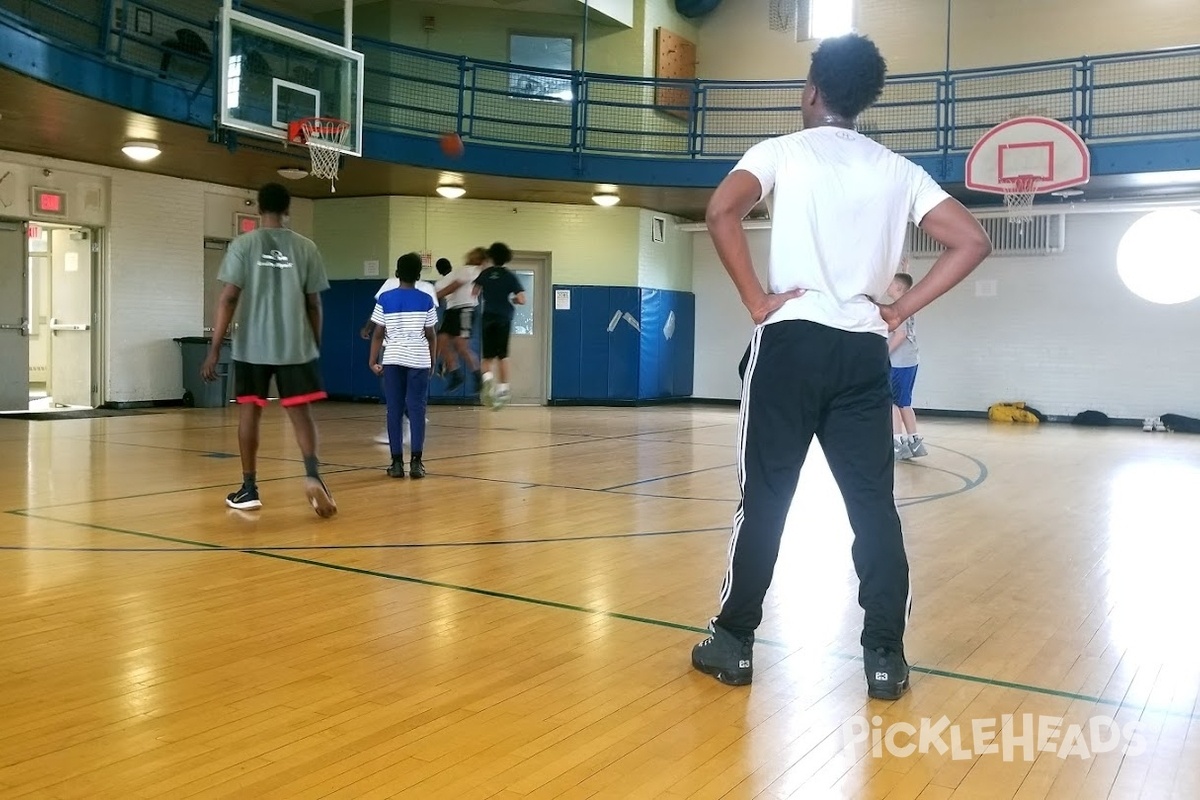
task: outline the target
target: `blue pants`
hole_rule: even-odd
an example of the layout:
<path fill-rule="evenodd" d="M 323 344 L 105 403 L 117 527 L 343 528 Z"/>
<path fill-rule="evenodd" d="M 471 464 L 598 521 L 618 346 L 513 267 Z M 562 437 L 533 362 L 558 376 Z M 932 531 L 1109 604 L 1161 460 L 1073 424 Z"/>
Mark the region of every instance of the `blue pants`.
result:
<path fill-rule="evenodd" d="M 410 449 L 415 457 L 423 451 L 430 372 L 429 368 L 412 368 L 394 365 L 383 365 L 384 388 L 387 407 L 387 426 L 392 457 L 402 457 L 403 449 L 402 418 L 408 416 L 411 436 Z"/>

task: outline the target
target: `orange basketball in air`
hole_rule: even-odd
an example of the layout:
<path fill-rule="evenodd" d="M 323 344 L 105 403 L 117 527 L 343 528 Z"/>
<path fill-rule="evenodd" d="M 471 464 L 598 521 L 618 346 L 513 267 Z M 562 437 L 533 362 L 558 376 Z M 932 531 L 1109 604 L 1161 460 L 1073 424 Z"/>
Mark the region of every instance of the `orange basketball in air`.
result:
<path fill-rule="evenodd" d="M 465 146 L 460 136 L 455 133 L 446 133 L 442 135 L 440 142 L 443 153 L 450 158 L 458 158 L 462 156 L 465 150 Z"/>

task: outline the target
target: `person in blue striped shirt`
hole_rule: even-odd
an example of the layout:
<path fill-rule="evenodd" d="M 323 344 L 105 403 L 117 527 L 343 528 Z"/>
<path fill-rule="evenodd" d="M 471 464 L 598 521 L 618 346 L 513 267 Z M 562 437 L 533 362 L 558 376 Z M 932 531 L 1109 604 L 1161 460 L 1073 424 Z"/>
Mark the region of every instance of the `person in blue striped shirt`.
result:
<path fill-rule="evenodd" d="M 387 412 L 387 422 L 392 462 L 386 474 L 394 478 L 404 478 L 402 419 L 407 416 L 411 433 L 409 474 L 414 479 L 424 478 L 426 473 L 422 462 L 429 383 L 436 356 L 436 333 L 437 317 L 436 300 L 417 287 L 422 268 L 422 258 L 416 253 L 407 253 L 397 260 L 396 276 L 400 285 L 379 294 L 370 320 L 376 325 L 372 335 L 369 360 L 372 371 L 383 377 Z"/>

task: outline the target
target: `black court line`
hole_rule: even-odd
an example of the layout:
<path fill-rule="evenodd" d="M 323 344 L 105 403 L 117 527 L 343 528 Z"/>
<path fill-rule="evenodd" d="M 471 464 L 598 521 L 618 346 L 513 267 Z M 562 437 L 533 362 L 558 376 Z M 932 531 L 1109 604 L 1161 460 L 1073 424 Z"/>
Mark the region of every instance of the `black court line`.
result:
<path fill-rule="evenodd" d="M 990 473 L 986 463 L 979 459 L 966 453 L 939 445 L 929 445 L 935 448 L 949 452 L 964 458 L 973 463 L 979 471 L 977 477 L 972 479 L 946 470 L 918 463 L 914 465 L 926 469 L 933 469 L 953 475 L 965 481 L 965 485 L 959 489 L 947 492 L 933 494 L 905 500 L 897 499 L 897 506 L 901 508 L 942 499 L 965 493 L 978 487 L 988 479 Z"/>
<path fill-rule="evenodd" d="M 634 497 L 701 502 L 738 503 L 737 498 L 702 498 L 690 496 L 656 494 L 651 492 L 620 491 L 620 489 L 700 472 L 722 469 L 729 466 L 716 466 L 679 474 L 646 479 L 642 481 L 615 487 L 597 488 L 492 478 L 430 471 L 429 476 L 512 485 L 522 488 L 551 488 Z M 977 458 L 953 449 L 930 445 L 968 459 L 979 468 L 979 477 L 972 478 L 941 468 L 917 464 L 921 468 L 943 472 L 964 481 L 964 486 L 951 491 L 909 498 L 896 498 L 897 507 L 903 508 L 955 496 L 975 488 L 986 480 L 989 474 L 986 464 Z M 47 510 L 56 508 L 222 488 L 230 486 L 231 481 L 219 484 L 72 502 L 11 510 L 18 511 Z M 343 474 L 352 472 L 381 471 L 383 466 L 328 464 L 323 461 L 322 465 L 336 468 L 324 474 Z M 116 446 L 140 447 L 208 455 L 212 451 L 207 451 L 161 446 L 110 442 Z M 588 443 L 584 441 L 537 446 L 529 449 L 545 449 L 571 444 Z M 271 460 L 287 463 L 301 463 L 298 459 L 276 457 Z M 298 476 L 285 476 L 278 478 L 262 479 L 260 483 L 292 479 Z M 446 456 L 446 460 L 457 458 L 467 458 L 488 453 L 455 456 Z"/>
<path fill-rule="evenodd" d="M 105 438 L 87 437 L 79 440 L 84 441 L 90 441 L 113 447 L 129 447 L 210 456 L 217 452 L 211 449 L 203 449 L 113 441 Z M 303 463 L 303 459 L 286 457 L 266 456 L 259 453 L 255 455 L 257 461 L 270 461 L 290 463 Z M 320 466 L 344 469 L 365 469 L 364 465 L 353 465 L 322 461 Z M 236 453 L 223 453 L 219 455 L 235 458 L 241 457 Z"/>
<path fill-rule="evenodd" d="M 512 448 L 483 451 L 458 455 L 439 456 L 432 458 L 423 458 L 424 463 L 428 463 L 492 455 L 526 452 L 578 445 L 589 445 L 611 440 L 619 437 L 586 437 L 575 434 L 544 434 L 551 436 L 576 436 L 576 441 L 560 442 L 516 448 Z"/>
<path fill-rule="evenodd" d="M 710 467 L 700 468 L 672 474 L 644 479 L 608 487 L 600 490 L 606 492 L 615 492 L 616 490 L 682 477 L 693 475 L 705 472 L 731 468 L 736 466 L 736 464 L 724 464 Z M 635 493 L 623 493 L 626 494 L 637 494 Z"/>
<path fill-rule="evenodd" d="M 266 550 L 262 548 L 232 550 L 216 544 L 89 523 L 74 522 L 19 512 L 8 512 L 16 515 L 182 545 L 214 552 L 234 552 L 357 575 L 429 587 L 463 592 L 491 598 L 505 600 L 705 635 L 708 629 L 671 621 L 586 607 L 572 604 L 515 594 L 320 561 Z M 1127 705 L 1124 701 L 974 675 L 912 665 L 911 671 L 932 676 L 1010 689 L 1048 696 L 1122 708 Z M 788 644 L 756 637 L 756 643 L 776 649 L 798 650 Z M 1190 719 L 1200 719 L 1200 715 L 1163 708 L 1158 713 Z M 862 661 L 857 657 L 835 652 L 824 655 L 845 660 Z M 180 552 L 180 548 L 163 548 L 160 553 Z"/>
<path fill-rule="evenodd" d="M 3 513 L 23 515 L 28 512 L 80 506 L 143 498 L 221 489 L 237 489 L 237 480 L 216 484 L 147 492 L 103 498 L 96 498 L 49 505 L 7 510 Z M 346 468 L 323 471 L 321 476 L 335 475 L 378 470 L 378 467 L 348 467 Z M 256 483 L 261 484 L 304 478 L 303 474 L 283 476 L 271 478 L 258 478 Z"/>

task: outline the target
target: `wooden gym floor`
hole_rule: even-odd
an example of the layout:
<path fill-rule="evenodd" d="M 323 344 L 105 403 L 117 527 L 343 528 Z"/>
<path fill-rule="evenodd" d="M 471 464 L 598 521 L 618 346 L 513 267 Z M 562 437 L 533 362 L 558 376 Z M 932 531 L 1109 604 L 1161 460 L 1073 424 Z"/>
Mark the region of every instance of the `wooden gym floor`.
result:
<path fill-rule="evenodd" d="M 844 511 L 817 450 L 803 476 L 760 635 L 753 687 L 732 689 L 690 670 L 689 652 L 714 608 L 734 505 L 734 412 L 725 408 L 432 410 L 426 482 L 390 481 L 381 474 L 387 451 L 370 442 L 383 423 L 379 407 L 329 404 L 319 407 L 328 481 L 342 509 L 333 521 L 320 521 L 304 503 L 297 452 L 278 408 L 264 416 L 261 513 L 228 512 L 221 501 L 239 480 L 234 412 L 196 410 L 57 422 L 0 421 L 0 731 L 0 796 L 48 798 L 233 797 L 620 798 L 1200 798 L 1200 650 L 1194 589 L 1200 541 L 1192 494 L 1200 484 L 1200 439 L 1177 435 L 933 421 L 926 425 L 930 457 L 897 467 L 897 496 L 906 528 L 916 598 L 907 649 L 916 666 L 912 691 L 896 704 L 867 701 L 857 640 L 860 621 Z M 1017 745 L 1008 755 L 973 751 L 972 726 L 1006 714 L 1079 730 L 1101 717 L 1137 731 L 1140 749 Z M 877 731 L 896 723 L 953 725 L 965 738 L 958 748 L 901 754 L 853 740 L 872 718 Z"/>

